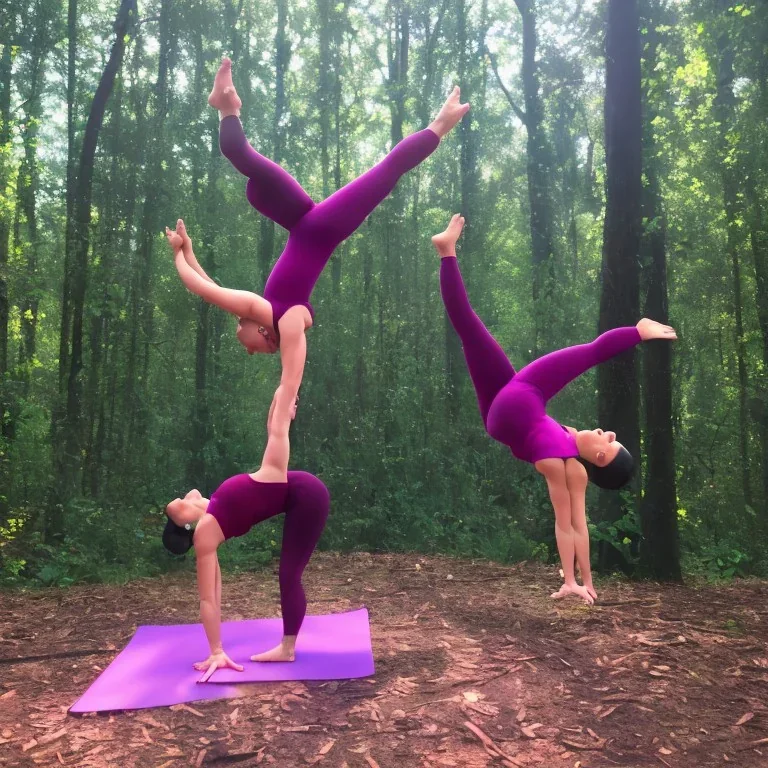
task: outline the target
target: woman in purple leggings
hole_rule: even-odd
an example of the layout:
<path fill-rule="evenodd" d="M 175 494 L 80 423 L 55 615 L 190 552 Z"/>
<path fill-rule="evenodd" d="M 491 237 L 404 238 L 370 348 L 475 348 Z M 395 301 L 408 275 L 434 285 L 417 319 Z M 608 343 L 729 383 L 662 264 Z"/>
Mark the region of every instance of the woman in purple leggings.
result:
<path fill-rule="evenodd" d="M 267 421 L 268 440 L 260 469 L 256 473 L 235 475 L 222 483 L 208 500 L 195 489 L 167 504 L 166 511 L 169 519 L 162 540 L 170 551 L 181 555 L 194 545 L 197 558 L 197 575 L 202 623 L 210 646 L 210 657 L 194 666 L 205 673 L 202 681 L 207 680 L 217 669 L 227 667 L 242 671 L 243 667 L 231 659 L 223 649 L 221 637 L 221 575 L 217 555 L 218 547 L 227 539 L 244 535 L 255 525 L 284 512 L 283 535 L 279 569 L 279 579 L 283 625 L 283 639 L 277 647 L 251 657 L 252 662 L 294 661 L 296 639 L 306 613 L 306 599 L 302 584 L 302 575 L 324 528 L 329 509 L 330 497 L 326 486 L 316 477 L 306 472 L 288 471 L 290 422 L 295 416 L 295 400 L 287 411 L 281 408 L 275 395 Z"/>
<path fill-rule="evenodd" d="M 590 478 L 602 488 L 617 489 L 629 482 L 633 468 L 632 456 L 616 439 L 616 434 L 599 429 L 579 431 L 559 424 L 546 415 L 545 404 L 570 382 L 589 369 L 647 339 L 677 339 L 674 328 L 643 318 L 635 327 L 617 328 L 603 334 L 591 343 L 567 348 L 545 355 L 516 372 L 504 352 L 471 308 L 457 263 L 455 246 L 464 225 L 464 218 L 456 214 L 444 232 L 431 238 L 441 258 L 440 274 L 441 292 L 448 316 L 461 341 L 483 421 L 490 436 L 509 447 L 515 457 L 533 464 L 546 479 L 556 518 L 556 538 L 564 575 L 564 585 L 552 597 L 559 598 L 573 593 L 591 604 L 596 597 L 591 575 L 585 501 L 588 474 L 578 457 L 590 463 Z M 581 571 L 583 586 L 576 583 L 574 557 Z"/>
<path fill-rule="evenodd" d="M 262 296 L 250 292 L 223 288 L 212 281 L 197 262 L 190 248 L 175 251 L 177 270 L 186 287 L 207 301 L 238 317 L 237 338 L 249 354 L 281 352 L 282 372 L 281 384 L 287 401 L 292 402 L 301 381 L 306 357 L 306 330 L 313 325 L 313 309 L 309 301 L 312 290 L 335 248 L 353 233 L 394 188 L 400 177 L 427 158 L 436 148 L 441 140 L 469 110 L 469 104 L 459 104 L 459 89 L 455 88 L 432 123 L 427 128 L 408 137 L 396 145 L 381 163 L 319 204 L 315 203 L 287 172 L 252 148 L 245 137 L 239 118 L 241 103 L 233 84 L 230 59 L 224 57 L 208 101 L 220 114 L 220 145 L 222 152 L 239 172 L 248 178 L 246 189 L 247 198 L 254 208 L 290 232 L 286 246 L 269 276 Z M 184 238 L 183 228 L 176 231 Z"/>

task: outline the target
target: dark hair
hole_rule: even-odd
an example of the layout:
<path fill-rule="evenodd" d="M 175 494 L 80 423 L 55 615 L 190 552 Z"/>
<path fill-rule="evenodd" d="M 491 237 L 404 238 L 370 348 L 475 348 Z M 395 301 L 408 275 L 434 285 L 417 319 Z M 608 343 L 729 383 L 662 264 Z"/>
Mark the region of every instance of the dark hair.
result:
<path fill-rule="evenodd" d="M 627 449 L 622 446 L 616 456 L 610 463 L 603 467 L 589 463 L 589 479 L 598 487 L 609 490 L 618 490 L 625 486 L 630 480 L 633 474 L 634 466 L 634 459 Z"/>
<path fill-rule="evenodd" d="M 169 518 L 164 529 L 162 537 L 163 544 L 168 551 L 176 555 L 184 555 L 193 545 L 193 531 L 177 525 Z"/>

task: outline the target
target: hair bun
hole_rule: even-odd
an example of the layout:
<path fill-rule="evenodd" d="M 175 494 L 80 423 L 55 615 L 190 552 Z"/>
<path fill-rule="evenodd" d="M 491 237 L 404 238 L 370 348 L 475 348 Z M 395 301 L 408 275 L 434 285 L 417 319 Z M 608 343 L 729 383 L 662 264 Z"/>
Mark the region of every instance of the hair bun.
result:
<path fill-rule="evenodd" d="M 169 518 L 166 523 L 162 536 L 163 544 L 168 551 L 175 555 L 183 555 L 193 546 L 193 532 L 183 527 L 176 524 Z"/>

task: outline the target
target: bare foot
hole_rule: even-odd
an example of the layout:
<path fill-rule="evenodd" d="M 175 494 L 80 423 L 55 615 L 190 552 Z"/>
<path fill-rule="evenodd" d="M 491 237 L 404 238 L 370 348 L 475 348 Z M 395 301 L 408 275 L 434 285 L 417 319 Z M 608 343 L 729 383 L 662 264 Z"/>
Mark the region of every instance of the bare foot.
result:
<path fill-rule="evenodd" d="M 456 255 L 456 243 L 462 231 L 465 221 L 464 217 L 459 214 L 455 214 L 452 218 L 448 226 L 445 231 L 431 238 L 433 244 L 441 257 L 450 257 Z"/>
<path fill-rule="evenodd" d="M 584 581 L 583 586 L 592 597 L 595 601 L 597 598 L 597 594 L 591 581 Z"/>
<path fill-rule="evenodd" d="M 559 590 L 551 595 L 551 598 L 556 599 L 561 599 L 570 595 L 574 595 L 581 598 L 585 602 L 591 606 L 594 602 L 593 598 L 585 587 L 575 584 L 563 584 Z"/>
<path fill-rule="evenodd" d="M 232 78 L 232 63 L 229 58 L 224 57 L 215 77 L 213 88 L 208 98 L 208 104 L 213 107 L 219 110 L 221 118 L 231 115 L 239 115 L 240 110 L 242 103 L 236 92 Z"/>
<path fill-rule="evenodd" d="M 251 661 L 258 662 L 293 662 L 295 659 L 295 648 L 281 643 L 272 649 L 263 653 L 254 655 L 250 657 Z"/>
<path fill-rule="evenodd" d="M 456 85 L 452 92 L 440 110 L 437 116 L 434 120 L 428 127 L 436 133 L 441 139 L 466 115 L 470 108 L 470 104 L 460 104 L 460 88 Z"/>

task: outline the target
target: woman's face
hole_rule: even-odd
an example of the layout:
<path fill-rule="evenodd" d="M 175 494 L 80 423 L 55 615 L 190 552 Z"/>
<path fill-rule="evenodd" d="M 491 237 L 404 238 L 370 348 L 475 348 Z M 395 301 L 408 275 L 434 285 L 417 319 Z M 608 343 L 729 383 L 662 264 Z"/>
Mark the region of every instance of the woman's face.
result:
<path fill-rule="evenodd" d="M 593 430 L 582 430 L 578 433 L 580 454 L 586 459 L 599 466 L 606 466 L 615 458 L 622 446 L 616 439 L 616 433 L 611 431 L 605 432 L 598 428 Z"/>
<path fill-rule="evenodd" d="M 180 526 L 188 524 L 194 525 L 205 514 L 207 503 L 203 499 L 199 491 L 193 490 L 186 494 L 184 498 L 177 498 L 170 502 L 166 507 L 166 512 L 169 518 L 175 523 Z"/>
<path fill-rule="evenodd" d="M 277 341 L 269 330 L 255 321 L 247 318 L 241 318 L 238 322 L 236 334 L 239 342 L 241 343 L 249 354 L 260 353 L 266 353 L 271 354 L 276 352 L 279 347 Z"/>

